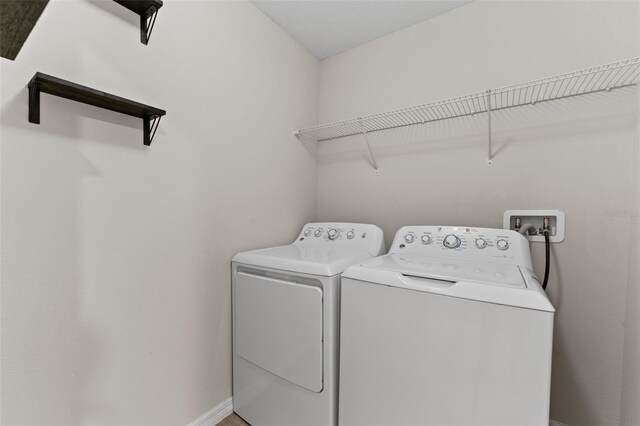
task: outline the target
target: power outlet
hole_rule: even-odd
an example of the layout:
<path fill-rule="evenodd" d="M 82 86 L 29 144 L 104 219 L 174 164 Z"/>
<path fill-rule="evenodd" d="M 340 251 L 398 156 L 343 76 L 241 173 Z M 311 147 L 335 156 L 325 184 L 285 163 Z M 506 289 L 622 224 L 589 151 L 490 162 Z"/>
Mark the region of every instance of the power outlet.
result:
<path fill-rule="evenodd" d="M 508 210 L 504 213 L 503 222 L 503 228 L 518 231 L 518 222 L 522 228 L 527 224 L 532 224 L 535 228 L 535 234 L 528 234 L 524 236 L 530 241 L 539 242 L 545 241 L 542 231 L 545 218 L 549 219 L 549 228 L 550 242 L 554 243 L 558 243 L 563 241 L 565 237 L 565 216 L 564 212 L 557 210 Z"/>

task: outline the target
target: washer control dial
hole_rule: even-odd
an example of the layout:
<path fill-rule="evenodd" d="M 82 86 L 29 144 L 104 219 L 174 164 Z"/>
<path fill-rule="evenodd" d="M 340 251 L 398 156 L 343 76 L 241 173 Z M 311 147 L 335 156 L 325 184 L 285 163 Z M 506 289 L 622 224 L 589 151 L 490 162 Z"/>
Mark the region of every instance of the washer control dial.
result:
<path fill-rule="evenodd" d="M 322 230 L 319 229 L 315 231 L 314 236 L 316 237 L 318 237 L 322 234 Z"/>
<path fill-rule="evenodd" d="M 304 233 L 304 236 L 307 237 L 312 233 L 312 229 L 308 228 L 310 229 L 306 229 Z"/>
<path fill-rule="evenodd" d="M 431 237 L 428 235 L 423 235 L 421 238 L 422 243 L 426 245 L 426 244 L 430 244 L 432 241 Z"/>
<path fill-rule="evenodd" d="M 354 231 L 349 231 L 347 234 L 347 238 L 349 239 L 353 239 L 355 236 L 355 235 Z"/>
<path fill-rule="evenodd" d="M 329 229 L 328 234 L 328 238 L 331 240 L 335 240 L 338 236 L 339 235 L 339 231 L 335 229 Z"/>
<path fill-rule="evenodd" d="M 501 239 L 496 241 L 496 245 L 498 249 L 503 250 L 507 250 L 509 247 L 509 242 L 503 239 Z"/>
<path fill-rule="evenodd" d="M 475 244 L 477 248 L 482 249 L 486 247 L 487 245 L 487 241 L 483 238 L 478 238 L 475 240 Z"/>
<path fill-rule="evenodd" d="M 444 246 L 450 249 L 454 249 L 459 247 L 461 245 L 461 241 L 460 238 L 453 234 L 449 234 L 444 238 L 443 243 Z"/>
<path fill-rule="evenodd" d="M 415 237 L 414 236 L 413 234 L 406 234 L 404 237 L 405 242 L 407 243 L 411 243 L 413 242 Z"/>

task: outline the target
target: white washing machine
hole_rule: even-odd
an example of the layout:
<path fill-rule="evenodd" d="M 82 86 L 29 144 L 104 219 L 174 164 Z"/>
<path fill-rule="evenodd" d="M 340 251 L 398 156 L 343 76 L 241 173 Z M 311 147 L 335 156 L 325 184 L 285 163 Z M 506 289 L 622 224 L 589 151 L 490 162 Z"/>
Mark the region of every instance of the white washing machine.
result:
<path fill-rule="evenodd" d="M 528 242 L 521 234 L 507 230 L 465 227 L 410 226 L 399 229 L 388 254 L 349 268 L 343 274 L 341 300 L 341 337 L 339 425 L 548 425 L 553 321 L 554 309 L 533 273 Z"/>
<path fill-rule="evenodd" d="M 340 275 L 347 267 L 385 253 L 382 230 L 374 225 L 342 223 L 312 223 L 306 225 L 293 243 L 289 245 L 241 253 L 234 256 L 232 265 L 233 331 L 233 406 L 236 413 L 254 426 L 267 425 L 337 425 L 339 329 Z"/>

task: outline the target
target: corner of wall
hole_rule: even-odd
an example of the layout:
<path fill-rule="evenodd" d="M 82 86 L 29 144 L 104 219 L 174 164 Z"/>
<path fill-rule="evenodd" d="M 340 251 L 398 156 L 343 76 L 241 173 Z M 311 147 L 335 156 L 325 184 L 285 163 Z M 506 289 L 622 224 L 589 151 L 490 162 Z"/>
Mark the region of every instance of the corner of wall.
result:
<path fill-rule="evenodd" d="M 634 143 L 634 152 L 633 193 L 632 193 L 629 213 L 631 217 L 630 224 L 630 234 L 628 284 L 627 288 L 624 341 L 621 394 L 621 409 L 620 416 L 622 425 L 640 425 L 640 406 L 638 402 L 640 398 L 640 376 L 628 373 L 640 371 L 640 92 L 636 104 L 638 115 L 638 120 L 636 125 Z"/>

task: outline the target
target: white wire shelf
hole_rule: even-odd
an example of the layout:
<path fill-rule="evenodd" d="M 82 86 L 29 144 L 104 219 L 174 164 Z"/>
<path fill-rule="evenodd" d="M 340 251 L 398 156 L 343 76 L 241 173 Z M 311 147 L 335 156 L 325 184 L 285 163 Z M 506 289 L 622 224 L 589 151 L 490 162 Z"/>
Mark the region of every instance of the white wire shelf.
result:
<path fill-rule="evenodd" d="M 640 57 L 636 57 L 555 76 L 489 90 L 415 106 L 338 122 L 325 124 L 293 131 L 298 138 L 317 142 L 327 141 L 350 136 L 363 135 L 371 155 L 366 136 L 369 133 L 483 113 L 488 113 L 489 123 L 489 163 L 491 159 L 491 139 L 490 120 L 491 112 L 511 108 L 616 89 L 637 84 L 640 76 Z M 371 154 L 372 165 L 378 169 Z"/>

